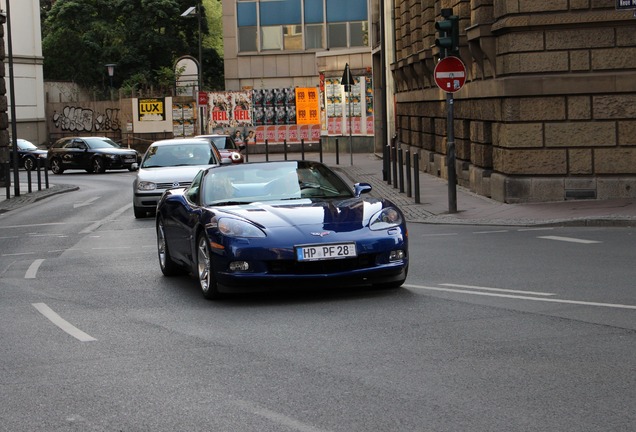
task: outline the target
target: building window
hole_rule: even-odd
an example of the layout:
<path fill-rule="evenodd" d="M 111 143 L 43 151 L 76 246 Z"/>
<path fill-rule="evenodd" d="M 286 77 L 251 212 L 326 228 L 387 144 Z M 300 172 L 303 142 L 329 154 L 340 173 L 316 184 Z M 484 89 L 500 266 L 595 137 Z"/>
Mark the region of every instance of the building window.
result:
<path fill-rule="evenodd" d="M 302 26 L 298 25 L 288 25 L 283 27 L 283 46 L 285 50 L 303 50 L 302 35 Z"/>
<path fill-rule="evenodd" d="M 312 24 L 305 26 L 305 49 L 323 49 L 323 24 Z"/>
<path fill-rule="evenodd" d="M 261 50 L 282 50 L 283 46 L 282 34 L 282 30 L 281 26 L 261 26 Z"/>
<path fill-rule="evenodd" d="M 257 27 L 238 27 L 239 52 L 252 52 L 257 51 Z"/>
<path fill-rule="evenodd" d="M 364 21 L 359 22 L 353 22 L 349 23 L 350 37 L 349 36 L 350 47 L 355 47 L 368 46 L 368 22 Z"/>
<path fill-rule="evenodd" d="M 347 23 L 329 23 L 328 26 L 328 48 L 345 48 L 348 46 L 347 41 Z"/>
<path fill-rule="evenodd" d="M 346 7 L 343 7 L 343 0 L 237 0 L 236 12 L 238 36 L 238 52 L 321 50 L 325 48 L 344 48 L 369 46 L 369 33 L 367 0 L 346 0 Z"/>

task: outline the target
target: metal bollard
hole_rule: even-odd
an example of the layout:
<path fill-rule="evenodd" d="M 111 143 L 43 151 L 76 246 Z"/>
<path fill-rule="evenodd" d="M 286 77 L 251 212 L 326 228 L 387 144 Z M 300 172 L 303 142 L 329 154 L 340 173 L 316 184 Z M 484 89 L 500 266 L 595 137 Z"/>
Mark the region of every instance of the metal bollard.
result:
<path fill-rule="evenodd" d="M 403 155 L 403 150 L 404 149 L 400 148 L 398 153 L 398 157 L 399 179 L 399 192 L 402 193 L 404 192 L 404 176 Z"/>
<path fill-rule="evenodd" d="M 269 157 L 268 144 L 268 139 L 266 139 L 265 142 L 265 147 L 266 161 L 269 161 Z"/>
<path fill-rule="evenodd" d="M 287 141 L 285 138 L 283 142 L 284 150 L 284 160 L 286 161 L 288 160 L 287 149 Z"/>
<path fill-rule="evenodd" d="M 339 141 L 337 137 L 335 142 L 336 158 L 336 165 L 339 165 Z"/>
<path fill-rule="evenodd" d="M 405 154 L 406 174 L 406 191 L 407 197 L 411 197 L 412 195 L 411 173 L 411 162 L 410 151 L 406 150 Z"/>
<path fill-rule="evenodd" d="M 28 193 L 31 193 L 32 191 L 32 172 L 31 170 L 27 170 L 27 189 Z"/>
<path fill-rule="evenodd" d="M 322 136 L 319 140 L 318 145 L 319 143 L 319 148 L 320 162 L 323 163 L 323 153 L 322 140 Z"/>
<path fill-rule="evenodd" d="M 301 160 L 305 160 L 305 156 L 304 143 L 304 139 L 305 138 L 301 139 Z"/>
<path fill-rule="evenodd" d="M 419 171 L 419 156 L 416 152 L 413 156 L 414 181 L 415 189 L 415 203 L 419 204 L 420 202 L 420 194 Z"/>
<path fill-rule="evenodd" d="M 389 185 L 390 183 L 390 177 L 389 173 L 390 169 L 389 163 L 390 161 L 389 151 L 390 153 L 390 147 L 388 144 L 385 146 L 383 146 L 383 168 L 382 172 L 383 176 L 383 181 L 388 181 Z"/>
<path fill-rule="evenodd" d="M 398 182 L 397 151 L 397 143 L 393 146 L 392 152 L 392 156 L 391 160 L 392 160 L 393 181 L 393 185 L 394 189 L 398 189 Z"/>

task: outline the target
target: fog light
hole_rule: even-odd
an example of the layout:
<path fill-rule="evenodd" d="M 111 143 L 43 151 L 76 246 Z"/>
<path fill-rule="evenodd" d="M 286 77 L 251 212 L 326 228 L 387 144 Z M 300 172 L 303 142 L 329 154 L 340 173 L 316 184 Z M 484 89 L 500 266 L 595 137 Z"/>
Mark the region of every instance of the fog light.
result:
<path fill-rule="evenodd" d="M 405 255 L 403 250 L 395 250 L 390 252 L 389 260 L 392 261 L 402 260 L 403 259 Z"/>
<path fill-rule="evenodd" d="M 248 271 L 249 269 L 249 263 L 245 261 L 236 261 L 230 263 L 229 268 L 232 271 Z"/>

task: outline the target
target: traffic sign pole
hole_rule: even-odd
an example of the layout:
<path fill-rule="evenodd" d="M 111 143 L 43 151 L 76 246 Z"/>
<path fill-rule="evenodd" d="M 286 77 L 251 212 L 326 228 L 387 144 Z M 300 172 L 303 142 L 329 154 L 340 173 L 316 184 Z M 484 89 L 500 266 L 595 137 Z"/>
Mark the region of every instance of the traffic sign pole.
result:
<path fill-rule="evenodd" d="M 448 201 L 449 213 L 453 214 L 457 212 L 456 174 L 455 161 L 456 159 L 454 129 L 453 125 L 454 121 L 454 98 L 452 92 L 446 92 L 447 110 L 447 152 L 446 159 L 448 174 Z"/>
<path fill-rule="evenodd" d="M 446 92 L 447 114 L 447 149 L 446 158 L 448 181 L 448 199 L 449 213 L 457 213 L 457 199 L 456 186 L 457 180 L 455 163 L 456 159 L 454 129 L 454 100 L 453 93 L 461 89 L 465 83 L 466 75 L 466 70 L 464 64 L 459 58 L 451 56 L 440 60 L 436 66 L 434 72 L 435 81 L 439 88 Z"/>

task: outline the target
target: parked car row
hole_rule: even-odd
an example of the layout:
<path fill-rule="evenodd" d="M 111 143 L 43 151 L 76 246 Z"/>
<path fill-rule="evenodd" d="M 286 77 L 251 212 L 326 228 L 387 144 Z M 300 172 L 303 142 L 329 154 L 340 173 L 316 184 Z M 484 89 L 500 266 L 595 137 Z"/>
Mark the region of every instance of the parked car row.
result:
<path fill-rule="evenodd" d="M 90 173 L 102 173 L 110 169 L 126 169 L 133 171 L 140 160 L 140 154 L 134 149 L 123 148 L 109 138 L 105 137 L 65 137 L 55 142 L 48 150 L 47 158 L 49 167 L 54 174 L 61 174 L 68 169 L 82 169 Z"/>
<path fill-rule="evenodd" d="M 39 162 L 41 167 L 45 167 L 47 155 L 47 151 L 24 139 L 16 139 L 18 160 L 18 167 L 30 171 L 37 168 Z M 12 144 L 9 148 L 9 157 L 10 163 L 13 163 L 13 148 Z"/>

